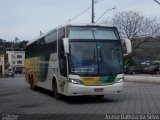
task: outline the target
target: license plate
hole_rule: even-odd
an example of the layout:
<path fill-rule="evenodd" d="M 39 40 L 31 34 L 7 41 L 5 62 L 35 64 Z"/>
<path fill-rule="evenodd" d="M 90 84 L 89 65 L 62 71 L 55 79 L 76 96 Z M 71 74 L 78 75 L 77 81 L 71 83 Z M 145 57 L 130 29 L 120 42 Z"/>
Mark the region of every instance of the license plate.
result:
<path fill-rule="evenodd" d="M 96 88 L 95 87 L 94 92 L 103 92 L 105 90 L 102 88 Z"/>

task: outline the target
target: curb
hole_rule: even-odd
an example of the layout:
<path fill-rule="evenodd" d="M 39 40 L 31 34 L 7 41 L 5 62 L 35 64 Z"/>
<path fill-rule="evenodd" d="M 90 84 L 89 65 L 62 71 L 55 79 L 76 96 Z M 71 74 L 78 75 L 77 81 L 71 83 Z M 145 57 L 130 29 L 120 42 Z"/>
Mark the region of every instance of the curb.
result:
<path fill-rule="evenodd" d="M 135 82 L 148 83 L 155 83 L 160 84 L 160 77 L 158 76 L 147 76 L 149 75 L 145 76 L 140 76 L 142 75 L 138 76 L 140 75 L 125 75 L 124 77 L 124 81 L 127 82 Z"/>

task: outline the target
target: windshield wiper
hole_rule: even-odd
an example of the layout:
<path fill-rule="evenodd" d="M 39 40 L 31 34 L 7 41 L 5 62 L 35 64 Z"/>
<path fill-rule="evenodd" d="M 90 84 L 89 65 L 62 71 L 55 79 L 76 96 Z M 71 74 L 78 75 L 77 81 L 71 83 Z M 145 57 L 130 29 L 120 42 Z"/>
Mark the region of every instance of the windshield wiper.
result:
<path fill-rule="evenodd" d="M 99 50 L 100 56 L 100 62 L 102 63 L 103 56 L 102 55 L 101 50 Z"/>

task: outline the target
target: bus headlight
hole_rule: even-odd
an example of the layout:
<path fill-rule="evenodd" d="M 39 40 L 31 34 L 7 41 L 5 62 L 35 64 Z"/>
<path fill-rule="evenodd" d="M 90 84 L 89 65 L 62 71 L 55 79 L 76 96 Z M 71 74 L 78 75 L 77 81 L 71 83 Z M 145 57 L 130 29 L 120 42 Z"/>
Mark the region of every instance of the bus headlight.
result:
<path fill-rule="evenodd" d="M 68 82 L 75 84 L 79 84 L 83 85 L 83 82 L 81 80 L 77 79 L 68 79 Z"/>
<path fill-rule="evenodd" d="M 120 83 L 124 81 L 124 77 L 120 78 L 116 78 L 115 83 Z"/>

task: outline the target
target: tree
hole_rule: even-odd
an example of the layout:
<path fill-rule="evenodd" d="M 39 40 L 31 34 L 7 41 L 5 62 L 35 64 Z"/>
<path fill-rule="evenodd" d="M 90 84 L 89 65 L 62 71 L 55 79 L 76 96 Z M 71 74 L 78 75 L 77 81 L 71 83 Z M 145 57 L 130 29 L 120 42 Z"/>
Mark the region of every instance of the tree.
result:
<path fill-rule="evenodd" d="M 156 17 L 152 18 L 145 17 L 144 15 L 139 12 L 133 11 L 125 11 L 123 12 L 119 12 L 115 13 L 113 17 L 109 22 L 110 23 L 118 28 L 121 37 L 127 38 L 132 40 L 132 43 L 133 53 L 143 44 L 147 42 L 158 42 L 156 41 L 160 39 L 155 39 L 160 37 L 160 23 L 158 23 Z M 104 23 L 108 23 L 108 21 L 104 21 Z"/>
<path fill-rule="evenodd" d="M 110 22 L 112 24 L 116 26 L 120 32 L 120 33 L 122 37 L 126 37 L 130 39 L 134 38 L 155 37 L 159 35 L 160 31 L 160 24 L 158 23 L 156 18 L 148 18 L 143 15 L 139 12 L 133 11 L 125 11 L 123 12 L 119 12 L 115 13 L 113 17 Z"/>
<path fill-rule="evenodd" d="M 1 54 L 5 53 L 7 49 L 12 49 L 13 46 L 15 50 L 16 49 L 25 49 L 25 47 L 28 42 L 27 40 L 20 41 L 18 42 L 14 42 L 14 43 L 10 41 L 7 42 L 6 40 L 0 39 L 0 54 Z"/>
<path fill-rule="evenodd" d="M 1 39 L 0 40 L 0 54 L 4 54 L 5 52 L 5 48 L 6 48 L 5 44 L 5 40 Z"/>
<path fill-rule="evenodd" d="M 20 48 L 25 49 L 26 45 L 28 42 L 29 41 L 24 40 L 22 41 L 21 41 L 17 44 L 18 48 Z"/>

